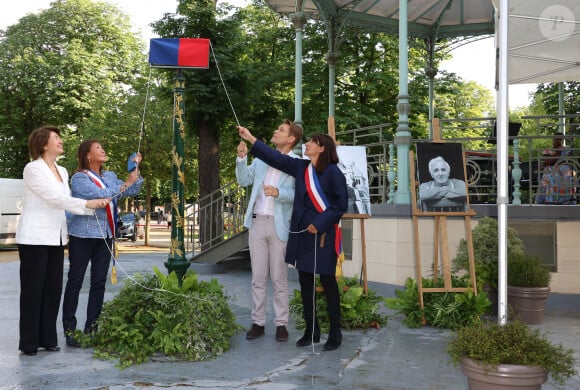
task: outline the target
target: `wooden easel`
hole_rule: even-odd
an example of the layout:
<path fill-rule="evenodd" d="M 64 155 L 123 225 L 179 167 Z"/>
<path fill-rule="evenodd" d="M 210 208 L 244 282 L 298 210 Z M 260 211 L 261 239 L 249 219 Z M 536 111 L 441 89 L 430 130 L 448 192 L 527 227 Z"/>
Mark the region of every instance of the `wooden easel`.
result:
<path fill-rule="evenodd" d="M 414 155 L 412 151 L 409 152 L 409 162 L 411 182 L 411 192 L 414 239 L 415 259 L 416 275 L 420 308 L 424 309 L 423 293 L 442 292 L 465 292 L 471 290 L 476 294 L 477 293 L 471 224 L 471 217 L 476 215 L 475 211 L 469 208 L 469 202 L 467 198 L 467 211 L 463 212 L 429 212 L 421 210 L 417 206 L 417 183 L 415 175 L 415 166 Z M 451 263 L 449 255 L 447 225 L 447 216 L 464 216 L 465 233 L 468 251 L 469 271 L 472 287 L 453 287 L 451 277 Z M 433 259 L 433 276 L 436 281 L 439 276 L 439 254 L 441 254 L 444 287 L 423 288 L 422 283 L 422 272 L 420 250 L 420 246 L 419 217 L 426 217 L 435 217 L 434 236 Z M 438 121 L 435 119 L 433 123 L 433 142 L 443 142 L 440 137 L 440 130 Z M 463 154 L 463 159 L 464 177 L 467 177 L 466 172 L 465 157 Z"/>
<path fill-rule="evenodd" d="M 341 219 L 352 219 L 350 220 L 359 219 L 360 221 L 361 245 L 362 258 L 361 260 L 362 264 L 361 269 L 363 281 L 363 291 L 365 295 L 368 293 L 368 284 L 366 262 L 366 249 L 365 228 L 364 224 L 365 220 L 371 217 L 367 214 L 344 214 Z M 335 123 L 334 117 L 328 117 L 328 135 L 332 137 L 338 147 L 341 143 L 336 140 Z"/>
<path fill-rule="evenodd" d="M 371 217 L 367 214 L 344 214 L 342 219 L 349 219 L 353 220 L 356 219 L 360 220 L 361 247 L 361 269 L 363 284 L 363 291 L 365 295 L 368 293 L 368 281 L 367 277 L 366 256 L 366 250 L 365 227 L 365 219 Z"/>

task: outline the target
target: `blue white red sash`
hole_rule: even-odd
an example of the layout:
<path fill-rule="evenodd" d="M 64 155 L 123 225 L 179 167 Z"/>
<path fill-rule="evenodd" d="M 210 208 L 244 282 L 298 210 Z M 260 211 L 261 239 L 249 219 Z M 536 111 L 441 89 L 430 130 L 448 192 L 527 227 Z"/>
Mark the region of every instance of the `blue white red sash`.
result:
<path fill-rule="evenodd" d="M 329 203 L 321 187 L 316 173 L 311 162 L 305 170 L 305 178 L 306 188 L 309 196 L 312 202 L 319 213 L 325 211 L 329 204 Z"/>
<path fill-rule="evenodd" d="M 305 182 L 308 195 L 317 211 L 320 213 L 324 212 L 330 204 L 323 191 L 318 180 L 318 177 L 311 162 L 305 170 Z M 344 256 L 342 248 L 342 233 L 340 224 L 335 224 L 335 250 L 338 257 Z"/>
<path fill-rule="evenodd" d="M 113 198 L 113 200 L 107 204 L 106 210 L 108 223 L 111 230 L 113 240 L 115 237 L 116 222 L 117 211 L 116 202 Z M 106 184 L 102 181 L 101 177 L 92 171 L 90 170 L 83 171 L 88 175 L 91 180 L 100 188 L 107 188 Z"/>

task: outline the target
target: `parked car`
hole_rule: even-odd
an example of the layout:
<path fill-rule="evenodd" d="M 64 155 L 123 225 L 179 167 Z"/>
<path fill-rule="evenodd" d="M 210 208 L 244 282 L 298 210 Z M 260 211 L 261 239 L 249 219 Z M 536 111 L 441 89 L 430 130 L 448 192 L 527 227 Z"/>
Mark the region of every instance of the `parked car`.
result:
<path fill-rule="evenodd" d="M 120 214 L 117 223 L 117 238 L 127 238 L 134 242 L 137 238 L 137 223 L 136 219 L 135 214 L 131 213 Z"/>
<path fill-rule="evenodd" d="M 24 190 L 24 183 L 22 179 L 12 179 L 0 178 L 0 245 L 11 245 L 15 244 L 15 237 L 16 229 L 23 204 Z"/>

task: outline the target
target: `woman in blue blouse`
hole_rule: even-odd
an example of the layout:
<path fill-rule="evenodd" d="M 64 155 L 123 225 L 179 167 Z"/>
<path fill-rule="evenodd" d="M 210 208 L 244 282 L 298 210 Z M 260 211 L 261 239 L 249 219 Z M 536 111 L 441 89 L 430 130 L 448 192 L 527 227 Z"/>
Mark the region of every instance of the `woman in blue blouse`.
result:
<path fill-rule="evenodd" d="M 91 264 L 91 279 L 86 321 L 84 327 L 84 332 L 88 333 L 96 330 L 96 322 L 102 310 L 107 275 L 110 262 L 115 234 L 117 206 L 115 200 L 122 196 L 135 196 L 139 193 L 143 180 L 139 175 L 138 169 L 133 170 L 124 181 L 118 178 L 114 172 L 103 170 L 103 164 L 108 160 L 105 151 L 97 140 L 87 140 L 80 144 L 77 152 L 78 166 L 77 172 L 71 177 L 71 189 L 73 196 L 83 199 L 108 198 L 114 198 L 107 208 L 97 210 L 94 216 L 72 216 L 68 224 L 69 240 L 69 261 L 70 265 L 63 303 L 63 325 L 68 346 L 79 346 L 73 336 L 77 325 L 76 312 L 78 304 L 79 294 L 89 261 Z M 134 160 L 137 164 L 141 161 L 141 157 L 138 153 Z"/>
<path fill-rule="evenodd" d="M 345 176 L 337 166 L 338 157 L 334 140 L 326 134 L 315 134 L 305 145 L 305 154 L 310 160 L 292 158 L 282 154 L 259 141 L 246 128 L 239 126 L 238 130 L 241 137 L 252 144 L 251 153 L 256 157 L 277 169 L 295 177 L 295 189 L 289 236 L 286 251 L 286 262 L 298 269 L 306 329 L 304 336 L 295 343 L 299 348 L 320 340 L 320 331 L 316 317 L 316 309 L 313 302 L 315 274 L 319 274 L 326 298 L 330 325 L 329 336 L 324 346 L 325 351 L 335 350 L 341 345 L 342 337 L 340 321 L 340 296 L 335 275 L 337 260 L 337 226 L 348 205 L 348 196 Z"/>

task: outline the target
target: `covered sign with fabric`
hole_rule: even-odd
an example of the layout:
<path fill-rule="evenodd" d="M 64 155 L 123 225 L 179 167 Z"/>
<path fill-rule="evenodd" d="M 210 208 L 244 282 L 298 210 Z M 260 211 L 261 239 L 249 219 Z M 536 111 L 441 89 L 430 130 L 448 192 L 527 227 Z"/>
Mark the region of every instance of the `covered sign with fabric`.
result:
<path fill-rule="evenodd" d="M 210 43 L 209 39 L 199 38 L 155 38 L 150 40 L 149 64 L 153 67 L 166 68 L 203 68 L 207 69 L 209 66 L 209 53 Z"/>

